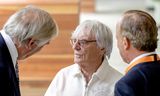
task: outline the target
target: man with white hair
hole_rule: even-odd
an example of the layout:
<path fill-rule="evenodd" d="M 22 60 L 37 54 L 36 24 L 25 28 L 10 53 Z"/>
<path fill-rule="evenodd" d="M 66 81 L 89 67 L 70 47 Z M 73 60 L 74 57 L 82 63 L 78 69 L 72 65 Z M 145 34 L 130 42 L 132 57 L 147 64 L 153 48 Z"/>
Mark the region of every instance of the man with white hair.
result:
<path fill-rule="evenodd" d="M 112 38 L 112 34 L 109 28 L 105 25 L 98 21 L 91 20 L 87 20 L 80 24 L 73 33 L 71 39 L 71 44 L 74 51 L 74 62 L 76 63 L 59 71 L 58 73 L 53 80 L 48 89 L 45 95 L 46 96 L 113 96 L 113 92 L 115 83 L 123 75 L 111 67 L 108 63 L 108 58 L 110 58 L 110 56 L 112 49 L 113 42 Z"/>
<path fill-rule="evenodd" d="M 18 11 L 10 17 L 0 32 L 0 95 L 3 96 L 20 96 L 19 82 L 19 78 L 17 66 L 17 60 L 21 60 L 26 58 L 37 52 L 44 46 L 50 42 L 51 38 L 56 36 L 57 34 L 57 27 L 55 22 L 49 14 L 45 11 L 35 7 L 31 6 L 28 6 Z"/>

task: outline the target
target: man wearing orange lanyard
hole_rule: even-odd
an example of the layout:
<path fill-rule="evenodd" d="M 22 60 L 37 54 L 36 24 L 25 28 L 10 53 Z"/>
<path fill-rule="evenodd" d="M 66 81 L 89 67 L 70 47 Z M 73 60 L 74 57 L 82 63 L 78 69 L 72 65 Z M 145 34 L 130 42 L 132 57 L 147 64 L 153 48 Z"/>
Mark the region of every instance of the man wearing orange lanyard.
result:
<path fill-rule="evenodd" d="M 138 10 L 130 10 L 126 12 L 125 12 L 118 22 L 116 26 L 116 31 L 117 45 L 121 56 L 124 61 L 125 62 L 130 64 L 126 70 L 126 73 L 124 77 L 123 77 L 116 83 L 115 88 L 115 96 L 160 96 L 160 89 L 158 88 L 160 85 L 160 57 L 156 54 L 155 50 L 157 47 L 157 40 L 158 42 L 157 35 L 158 35 L 156 23 L 152 16 L 150 15 L 146 12 Z"/>

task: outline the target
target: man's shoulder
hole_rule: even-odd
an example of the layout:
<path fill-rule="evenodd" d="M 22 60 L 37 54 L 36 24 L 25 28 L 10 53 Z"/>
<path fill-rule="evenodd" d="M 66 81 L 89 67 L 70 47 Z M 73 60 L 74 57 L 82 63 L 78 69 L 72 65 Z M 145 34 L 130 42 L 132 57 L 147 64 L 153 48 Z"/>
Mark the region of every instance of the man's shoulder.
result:
<path fill-rule="evenodd" d="M 137 74 L 146 73 L 147 72 L 151 72 L 157 70 L 157 73 L 159 71 L 160 72 L 159 68 L 160 70 L 160 61 L 155 61 L 153 62 L 145 62 L 138 64 L 132 68 L 129 72 L 130 73 L 134 73 L 133 72 Z M 132 74 L 130 74 L 130 75 L 131 75 Z"/>
<path fill-rule="evenodd" d="M 122 79 L 121 77 L 120 83 L 121 81 L 124 82 L 129 82 L 127 83 L 132 82 L 132 83 L 135 82 L 139 82 L 145 80 L 147 80 L 147 77 L 152 74 L 153 75 L 155 75 L 154 71 L 159 72 L 160 74 L 160 69 L 159 71 L 160 67 L 160 62 L 158 63 L 157 61 L 157 65 L 155 62 L 146 62 L 138 64 L 130 69 L 123 77 Z"/>

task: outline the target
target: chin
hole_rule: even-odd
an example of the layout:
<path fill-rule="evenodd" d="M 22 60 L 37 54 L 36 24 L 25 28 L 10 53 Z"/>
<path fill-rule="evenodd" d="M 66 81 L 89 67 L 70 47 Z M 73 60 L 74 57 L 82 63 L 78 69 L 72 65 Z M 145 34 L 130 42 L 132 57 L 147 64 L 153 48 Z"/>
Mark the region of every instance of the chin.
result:
<path fill-rule="evenodd" d="M 73 62 L 78 64 L 80 62 L 75 61 Z"/>
<path fill-rule="evenodd" d="M 75 63 L 81 66 L 82 65 L 84 64 L 84 61 L 80 60 L 74 60 Z"/>
<path fill-rule="evenodd" d="M 78 60 L 74 60 L 74 62 L 78 64 L 82 62 Z"/>

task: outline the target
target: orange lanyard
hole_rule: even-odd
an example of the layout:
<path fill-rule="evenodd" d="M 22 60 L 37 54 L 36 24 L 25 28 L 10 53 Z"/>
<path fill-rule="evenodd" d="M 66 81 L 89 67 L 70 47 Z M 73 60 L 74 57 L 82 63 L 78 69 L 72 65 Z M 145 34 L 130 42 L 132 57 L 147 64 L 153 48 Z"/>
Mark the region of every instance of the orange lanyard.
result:
<path fill-rule="evenodd" d="M 133 67 L 138 64 L 146 62 L 150 62 L 155 61 L 154 56 L 155 55 L 151 55 L 149 56 L 143 57 L 137 60 L 130 64 L 129 65 L 126 69 L 125 72 L 126 73 Z M 157 60 L 160 60 L 160 57 L 159 59 L 160 55 L 158 56 L 157 54 Z"/>

